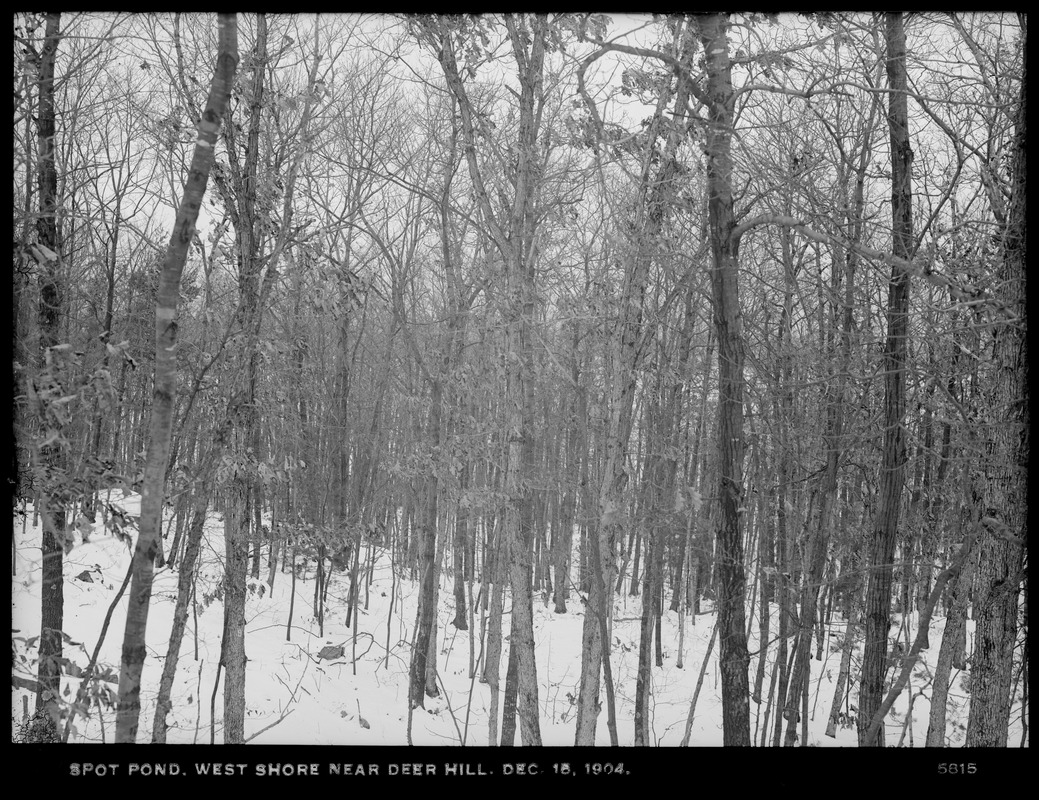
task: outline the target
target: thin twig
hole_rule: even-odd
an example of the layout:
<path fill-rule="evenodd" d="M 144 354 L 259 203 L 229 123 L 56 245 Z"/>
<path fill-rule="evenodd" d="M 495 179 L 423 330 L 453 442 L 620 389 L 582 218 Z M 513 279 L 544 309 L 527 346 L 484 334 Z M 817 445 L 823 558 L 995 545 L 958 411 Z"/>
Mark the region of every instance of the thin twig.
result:
<path fill-rule="evenodd" d="M 248 743 L 263 733 L 272 728 L 284 720 L 288 716 L 296 709 L 290 709 L 281 715 L 274 721 L 260 730 L 248 737 L 244 739 L 244 743 Z"/>

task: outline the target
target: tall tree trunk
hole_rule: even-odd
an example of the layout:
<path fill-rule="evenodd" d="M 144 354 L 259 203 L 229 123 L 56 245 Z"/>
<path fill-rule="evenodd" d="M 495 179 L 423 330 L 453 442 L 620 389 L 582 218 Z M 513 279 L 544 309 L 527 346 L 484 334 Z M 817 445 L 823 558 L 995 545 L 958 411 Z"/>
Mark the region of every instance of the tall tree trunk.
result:
<path fill-rule="evenodd" d="M 225 673 L 223 697 L 224 713 L 224 744 L 244 743 L 246 664 L 245 628 L 246 583 L 253 522 L 252 504 L 255 500 L 255 453 L 249 455 L 256 442 L 259 419 L 256 404 L 256 389 L 259 361 L 258 341 L 262 314 L 260 303 L 260 268 L 261 211 L 257 205 L 257 188 L 259 177 L 260 132 L 267 56 L 267 20 L 265 14 L 258 14 L 249 102 L 250 114 L 243 164 L 235 180 L 237 196 L 236 241 L 238 252 L 239 316 L 243 338 L 240 364 L 229 406 L 233 429 L 231 448 L 236 469 L 229 486 L 225 511 L 224 620 L 221 659 Z"/>
<path fill-rule="evenodd" d="M 450 436 L 457 435 L 467 403 L 453 378 L 455 370 L 464 362 L 468 313 L 473 297 L 459 272 L 459 264 L 461 244 L 452 239 L 451 192 L 453 179 L 459 166 L 458 144 L 457 99 L 451 94 L 451 127 L 443 173 L 443 184 L 438 208 L 439 214 L 441 251 L 450 300 L 447 339 L 441 364 L 441 378 L 450 387 L 449 396 L 452 410 L 449 419 Z M 456 503 L 452 550 L 454 573 L 455 628 L 462 630 L 468 629 L 465 584 L 467 574 L 471 577 L 472 565 L 467 557 L 470 535 L 469 529 L 470 505 L 466 496 L 469 485 L 471 465 L 463 461 L 458 469 L 460 500 Z"/>
<path fill-rule="evenodd" d="M 505 296 L 502 309 L 506 340 L 506 466 L 504 482 L 506 501 L 502 533 L 512 549 L 509 571 L 513 605 L 511 647 L 517 649 L 518 709 L 523 744 L 539 745 L 541 740 L 538 719 L 536 668 L 534 659 L 530 575 L 533 511 L 526 475 L 533 458 L 532 328 L 534 303 L 533 284 L 536 253 L 534 236 L 538 222 L 535 209 L 542 171 L 536 144 L 543 102 L 542 77 L 549 20 L 543 14 L 525 17 L 506 15 L 505 23 L 517 68 L 518 128 L 515 145 L 514 195 L 502 199 L 503 208 L 496 213 L 476 153 L 476 126 L 473 109 L 455 57 L 457 25 L 466 23 L 440 18 L 424 18 L 415 27 L 436 52 L 452 95 L 456 98 L 465 142 L 465 156 L 478 203 L 489 234 L 501 256 L 505 270 Z"/>
<path fill-rule="evenodd" d="M 651 688 L 650 647 L 655 643 L 656 666 L 662 666 L 661 616 L 662 612 L 664 573 L 664 554 L 674 529 L 681 524 L 682 515 L 676 511 L 681 496 L 676 491 L 677 465 L 676 454 L 681 452 L 682 384 L 669 376 L 668 363 L 682 364 L 681 374 L 689 374 L 694 319 L 690 286 L 682 329 L 677 338 L 677 353 L 672 357 L 664 340 L 659 340 L 657 346 L 656 385 L 647 403 L 645 430 L 648 454 L 643 472 L 647 542 L 643 590 L 642 615 L 638 669 L 636 681 L 635 725 L 635 746 L 651 745 L 649 723 Z M 686 513 L 695 513 L 693 509 L 685 509 Z"/>
<path fill-rule="evenodd" d="M 63 303 L 62 249 L 63 245 L 58 219 L 58 180 L 55 157 L 56 116 L 54 102 L 54 78 L 57 50 L 61 37 L 61 13 L 55 12 L 47 14 L 43 48 L 37 59 L 38 77 L 37 83 L 38 99 L 37 129 L 39 154 L 38 183 L 40 213 L 37 222 L 37 240 L 42 249 L 38 249 L 40 290 L 39 311 L 40 345 L 39 363 L 41 371 L 50 366 L 49 349 L 60 343 Z M 66 535 L 67 499 L 56 479 L 64 472 L 66 457 L 60 442 L 40 446 L 37 482 L 43 523 L 41 593 L 41 631 L 37 672 L 38 686 L 36 709 L 45 711 L 57 726 L 61 723 L 60 696 L 61 661 L 63 654 L 63 557 Z"/>
<path fill-rule="evenodd" d="M 694 55 L 694 44 L 688 25 L 676 29 L 675 35 L 685 69 L 680 72 L 674 99 L 673 126 L 666 134 L 663 128 L 663 113 L 670 96 L 662 94 L 647 135 L 650 149 L 660 138 L 666 141 L 659 168 L 647 156 L 644 160 L 639 190 L 640 200 L 619 300 L 620 316 L 609 343 L 611 367 L 608 428 L 598 505 L 598 519 L 589 534 L 589 546 L 593 561 L 601 562 L 601 573 L 591 571 L 588 604 L 583 622 L 581 675 L 578 700 L 575 741 L 578 746 L 593 746 L 599 707 L 599 675 L 608 669 L 609 641 L 603 635 L 610 612 L 611 592 L 617 580 L 616 551 L 623 540 L 624 494 L 628 481 L 626 461 L 633 420 L 632 413 L 636 388 L 636 371 L 645 334 L 644 315 L 645 296 L 653 257 L 653 245 L 663 228 L 675 191 L 679 121 L 684 118 L 690 93 L 688 75 Z M 594 103 L 585 95 L 586 103 L 593 109 Z"/>
<path fill-rule="evenodd" d="M 198 126 L 198 138 L 176 221 L 160 275 L 156 306 L 155 336 L 156 352 L 154 385 L 148 448 L 143 486 L 140 530 L 133 558 L 133 570 L 122 649 L 116 727 L 116 743 L 135 743 L 139 723 L 141 677 L 146 651 L 146 632 L 155 558 L 160 546 L 164 483 L 172 430 L 172 415 L 176 391 L 177 303 L 182 272 L 213 162 L 216 142 L 227 105 L 238 60 L 236 15 L 220 14 L 218 18 L 218 50 L 215 72 L 204 112 Z"/>
<path fill-rule="evenodd" d="M 504 570 L 503 565 L 508 557 L 508 546 L 503 540 L 499 525 L 495 524 L 489 548 L 489 558 L 485 559 L 485 580 L 489 585 L 490 615 L 487 632 L 487 650 L 484 667 L 483 681 L 487 682 L 490 690 L 489 724 L 488 746 L 498 746 L 498 712 L 500 696 L 500 667 L 502 640 L 503 589 Z"/>
<path fill-rule="evenodd" d="M 581 364 L 579 352 L 580 334 L 579 322 L 575 320 L 572 334 L 570 376 L 576 396 L 565 403 L 566 437 L 564 474 L 574 474 L 575 481 L 565 481 L 561 489 L 562 493 L 559 526 L 552 533 L 554 588 L 553 597 L 555 614 L 566 613 L 571 579 L 570 570 L 574 528 L 580 503 L 579 464 L 587 448 L 585 440 L 586 413 L 583 388 L 581 384 Z"/>
<path fill-rule="evenodd" d="M 707 73 L 708 129 L 706 148 L 708 156 L 708 214 L 714 264 L 711 274 L 719 359 L 718 494 L 721 512 L 717 532 L 717 582 L 719 617 L 719 654 L 722 678 L 723 741 L 725 746 L 750 746 L 749 686 L 748 681 L 749 654 L 747 649 L 745 615 L 745 576 L 740 521 L 743 502 L 742 470 L 743 454 L 743 348 L 738 287 L 738 239 L 733 236 L 734 226 L 731 143 L 735 98 L 732 87 L 727 35 L 727 20 L 725 14 L 710 14 L 696 19 L 704 49 Z"/>
<path fill-rule="evenodd" d="M 865 618 L 865 635 L 862 674 L 860 685 L 858 727 L 860 746 L 884 746 L 884 725 L 879 726 L 875 735 L 867 739 L 868 728 L 884 697 L 893 563 L 906 461 L 904 434 L 905 400 L 905 367 L 908 339 L 909 275 L 903 268 L 894 267 L 890 278 L 887 317 L 888 326 L 884 363 L 885 369 L 884 438 L 878 508 L 874 522 Z M 911 173 L 912 154 L 908 129 L 905 31 L 901 12 L 886 15 L 886 41 L 888 86 L 888 115 L 892 160 L 892 233 L 893 255 L 906 261 L 911 260 L 913 243 Z"/>
<path fill-rule="evenodd" d="M 121 201 L 121 196 L 116 198 L 115 211 L 115 219 L 111 229 L 107 233 L 110 240 L 106 249 L 107 264 L 106 275 L 107 288 L 105 298 L 105 308 L 100 339 L 104 347 L 101 364 L 101 369 L 108 372 L 110 361 L 110 353 L 107 346 L 110 342 L 114 317 L 114 310 L 116 275 L 119 253 L 119 245 Z M 88 454 L 89 458 L 100 459 L 102 436 L 105 418 L 100 397 L 94 400 L 94 417 L 92 421 L 92 439 Z M 102 487 L 96 482 L 100 476 L 91 475 L 89 491 L 82 499 L 83 513 L 91 523 L 96 522 L 96 507 L 97 493 Z"/>
<path fill-rule="evenodd" d="M 519 127 L 517 135 L 515 195 L 511 207 L 509 256 L 506 260 L 508 297 L 506 316 L 506 425 L 509 432 L 507 448 L 505 534 L 512 546 L 511 560 L 512 619 L 510 649 L 517 650 L 518 712 L 522 742 L 529 747 L 541 745 L 533 630 L 533 597 L 531 580 L 534 510 L 529 482 L 534 458 L 533 336 L 534 310 L 534 239 L 536 220 L 533 212 L 539 189 L 537 177 L 541 172 L 537 141 L 542 95 L 542 78 L 548 23 L 546 15 L 536 15 L 525 20 L 507 15 L 506 25 L 518 69 L 519 86 Z"/>
<path fill-rule="evenodd" d="M 634 746 L 647 746 L 651 743 L 649 726 L 651 679 L 651 661 L 654 627 L 654 617 L 657 576 L 654 569 L 658 561 L 657 554 L 661 548 L 659 524 L 660 502 L 656 495 L 661 472 L 660 465 L 662 458 L 659 454 L 663 442 L 657 438 L 659 432 L 660 400 L 659 376 L 663 373 L 658 372 L 657 386 L 653 389 L 657 396 L 647 401 L 648 408 L 644 422 L 647 431 L 649 455 L 644 466 L 644 507 L 640 518 L 646 530 L 646 562 L 642 585 L 642 600 L 634 714 Z M 634 595 L 636 583 L 633 575 L 632 588 Z"/>
<path fill-rule="evenodd" d="M 651 663 L 658 579 L 657 568 L 660 561 L 658 555 L 663 548 L 660 541 L 661 532 L 653 522 L 648 532 L 647 551 L 647 562 L 643 580 L 642 603 L 634 717 L 634 746 L 648 746 L 652 744 L 650 734 Z"/>
<path fill-rule="evenodd" d="M 824 575 L 838 489 L 838 481 L 844 434 L 847 378 L 850 366 L 853 323 L 856 253 L 850 249 L 845 256 L 843 300 L 836 302 L 833 319 L 843 310 L 840 334 L 839 359 L 835 374 L 831 377 L 824 395 L 826 421 L 823 436 L 823 449 L 826 455 L 817 495 L 818 518 L 807 545 L 807 572 L 803 589 L 798 635 L 795 645 L 796 655 L 784 714 L 788 722 L 785 746 L 793 746 L 796 738 L 796 724 L 801 694 L 811 677 L 810 652 L 813 622 L 820 634 L 820 648 L 822 644 L 821 634 L 825 621 L 817 609 L 820 589 L 824 584 Z M 852 223 L 856 242 L 861 230 L 862 194 L 861 184 L 856 192 Z M 863 148 L 859 175 L 864 171 L 869 145 L 867 141 Z M 839 284 L 834 286 L 834 298 L 839 297 Z M 849 624 L 849 635 L 853 627 Z"/>
<path fill-rule="evenodd" d="M 983 536 L 977 574 L 979 591 L 975 599 L 976 625 L 971 671 L 971 703 L 966 740 L 967 747 L 1007 747 L 1014 651 L 1017 638 L 1020 588 L 1025 574 L 1025 544 L 1027 533 L 1027 483 L 1029 448 L 1029 403 L 1027 346 L 1026 259 L 1026 136 L 1027 58 L 1024 54 L 1017 122 L 1011 208 L 1003 234 L 1002 257 L 994 295 L 1010 313 L 993 327 L 993 366 L 996 372 L 988 393 L 993 422 L 986 455 L 986 515 L 982 520 Z"/>
<path fill-rule="evenodd" d="M 467 551 L 469 534 L 468 527 L 469 509 L 468 505 L 459 504 L 456 510 L 454 525 L 454 534 L 452 551 L 454 586 L 455 614 L 452 624 L 459 630 L 468 630 L 465 590 L 465 575 L 464 562 Z M 462 466 L 459 484 L 460 492 L 464 494 L 468 490 L 470 466 L 466 464 Z"/>
<path fill-rule="evenodd" d="M 518 650 L 510 645 L 507 662 L 505 686 L 502 705 L 503 709 L 501 737 L 500 743 L 501 747 L 510 747 L 515 745 L 515 739 L 518 702 Z"/>
<path fill-rule="evenodd" d="M 437 597 L 436 538 L 439 484 L 435 469 L 426 479 L 426 493 L 419 533 L 420 538 L 419 569 L 420 578 L 418 610 L 410 666 L 409 689 L 409 701 L 412 707 L 424 706 L 430 645 L 436 616 Z M 442 381 L 434 380 L 432 389 L 430 429 L 433 435 L 434 447 L 439 448 L 440 441 L 442 401 Z"/>

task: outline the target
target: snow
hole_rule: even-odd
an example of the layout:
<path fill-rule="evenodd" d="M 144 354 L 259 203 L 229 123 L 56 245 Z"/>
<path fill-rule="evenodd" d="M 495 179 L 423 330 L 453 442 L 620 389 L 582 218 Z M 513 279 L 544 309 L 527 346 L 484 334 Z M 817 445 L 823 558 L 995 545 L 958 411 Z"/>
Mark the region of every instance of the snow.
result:
<path fill-rule="evenodd" d="M 250 579 L 247 606 L 246 738 L 254 745 L 402 745 L 406 743 L 408 670 L 418 588 L 405 574 L 394 580 L 387 551 L 378 549 L 366 605 L 362 584 L 358 625 L 345 626 L 348 574 L 333 573 L 323 636 L 313 614 L 314 566 L 311 560 L 305 579 L 297 580 L 291 640 L 285 638 L 292 576 L 279 570 L 272 593 L 266 585 L 266 557 L 259 580 Z M 210 711 L 222 628 L 221 578 L 224 530 L 218 514 L 212 514 L 205 530 L 194 615 L 190 610 L 175 681 L 167 738 L 172 744 L 205 744 L 222 742 L 222 684 L 216 695 L 215 721 Z M 412 741 L 417 746 L 487 745 L 490 688 L 469 676 L 470 632 L 454 629 L 450 570 L 443 571 L 437 629 L 438 669 L 445 691 L 413 712 Z M 534 612 L 541 731 L 545 746 L 573 745 L 581 656 L 582 605 L 575 591 L 561 616 L 539 597 Z M 95 530 L 86 543 L 79 540 L 65 559 L 65 656 L 86 667 L 109 607 L 129 567 L 129 546 L 103 530 Z M 677 746 L 683 737 L 688 711 L 715 620 L 711 611 L 685 620 L 683 668 L 678 668 L 678 614 L 667 610 L 663 619 L 664 667 L 653 669 L 651 739 L 660 746 Z M 40 526 L 33 526 L 31 505 L 26 517 L 14 516 L 13 635 L 16 674 L 33 680 L 40 613 Z M 638 653 L 640 601 L 625 594 L 615 597 L 612 656 L 620 745 L 633 745 L 634 695 Z M 143 678 L 139 741 L 150 741 L 155 700 L 176 600 L 177 571 L 157 569 L 148 626 L 148 654 Z M 845 748 L 857 746 L 854 726 L 839 727 L 835 739 L 824 735 L 839 666 L 844 622 L 836 618 L 828 631 L 823 661 L 811 660 L 809 746 Z M 886 721 L 888 745 L 923 746 L 929 711 L 929 677 L 938 653 L 944 618 L 932 620 L 931 645 L 913 671 L 911 689 L 916 698 L 909 727 L 902 737 L 910 692 L 903 693 Z M 723 744 L 717 643 L 713 649 L 697 704 L 689 745 L 706 748 Z M 112 705 L 92 706 L 89 718 L 77 717 L 70 743 L 112 742 L 115 712 Z M 947 736 L 949 745 L 962 745 L 968 707 L 963 675 L 954 673 L 950 694 Z M 117 679 L 126 604 L 125 595 L 114 614 L 98 660 Z M 20 723 L 24 697 L 34 700 L 25 689 L 13 688 L 12 724 Z M 1021 741 L 1021 697 L 1016 698 L 1012 715 L 1011 746 Z M 755 744 L 759 741 L 765 706 L 751 702 L 751 723 Z M 139 495 L 112 499 L 130 515 L 139 514 Z M 604 707 L 598 723 L 597 744 L 609 745 L 603 690 Z M 67 699 L 74 697 L 79 680 L 66 676 L 62 687 Z M 325 646 L 343 646 L 342 658 L 318 658 Z M 750 621 L 750 652 L 757 653 L 757 618 Z M 505 640 L 501 662 L 502 688 L 509 647 Z M 758 659 L 753 655 L 748 678 L 752 687 Z M 481 653 L 477 612 L 475 654 Z"/>

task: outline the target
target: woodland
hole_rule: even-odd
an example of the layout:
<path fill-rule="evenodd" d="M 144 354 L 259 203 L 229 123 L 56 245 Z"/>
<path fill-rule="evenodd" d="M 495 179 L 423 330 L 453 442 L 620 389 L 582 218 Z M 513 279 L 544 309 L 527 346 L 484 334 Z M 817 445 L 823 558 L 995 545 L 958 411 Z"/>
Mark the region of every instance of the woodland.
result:
<path fill-rule="evenodd" d="M 291 587 L 278 624 L 306 626 L 320 641 L 335 623 L 353 631 L 354 653 L 321 651 L 358 671 L 357 638 L 378 585 L 403 633 L 377 656 L 401 665 L 393 713 L 411 723 L 447 696 L 444 650 L 462 632 L 470 646 L 465 681 L 486 703 L 478 744 L 543 746 L 549 686 L 543 668 L 545 621 L 573 622 L 565 737 L 570 745 L 656 745 L 661 671 L 697 632 L 711 631 L 694 695 L 714 657 L 721 746 L 806 746 L 812 672 L 832 650 L 833 697 L 824 697 L 827 737 L 843 726 L 861 748 L 903 745 L 886 721 L 897 702 L 929 708 L 915 746 L 948 746 L 950 693 L 964 697 L 961 744 L 982 749 L 1028 746 L 1026 491 L 1029 437 L 1026 337 L 1026 16 L 1012 13 L 612 14 L 363 15 L 50 12 L 14 14 L 14 103 L 11 479 L 13 526 L 39 539 L 11 541 L 16 587 L 20 548 L 36 553 L 34 611 L 15 613 L 13 686 L 35 704 L 16 741 L 69 741 L 70 729 L 108 716 L 107 742 L 166 742 L 174 712 L 192 702 L 178 676 L 198 654 L 199 603 L 220 617 L 212 718 L 227 745 L 249 740 L 255 605 Z M 71 558 L 106 539 L 126 553 L 93 654 L 72 647 Z M 111 498 L 140 494 L 133 515 Z M 113 663 L 97 656 L 107 635 Z M 925 686 L 914 671 L 928 657 Z"/>

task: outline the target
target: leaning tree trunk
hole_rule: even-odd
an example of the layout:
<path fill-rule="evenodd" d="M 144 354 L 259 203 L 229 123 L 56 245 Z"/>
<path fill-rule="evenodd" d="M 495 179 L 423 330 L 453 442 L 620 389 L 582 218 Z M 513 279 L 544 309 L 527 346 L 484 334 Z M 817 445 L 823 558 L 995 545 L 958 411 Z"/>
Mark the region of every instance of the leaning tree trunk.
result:
<path fill-rule="evenodd" d="M 825 735 L 832 738 L 836 738 L 837 725 L 840 721 L 842 703 L 844 699 L 850 673 L 851 660 L 854 649 L 854 643 L 857 620 L 858 605 L 854 598 L 849 596 L 846 600 L 847 616 L 847 621 L 844 638 L 841 647 L 841 659 Z"/>
<path fill-rule="evenodd" d="M 172 415 L 176 391 L 177 305 L 181 276 L 213 162 L 217 138 L 230 94 L 238 58 L 236 15 L 220 14 L 218 18 L 218 52 L 215 72 L 204 112 L 199 122 L 197 142 L 173 232 L 160 275 L 157 295 L 155 331 L 156 341 L 155 372 L 151 419 L 142 493 L 140 531 L 133 558 L 133 571 L 122 650 L 116 725 L 116 743 L 135 743 L 139 723 L 141 678 L 146 650 L 146 632 L 155 558 L 160 547 L 164 483 L 172 430 Z"/>
<path fill-rule="evenodd" d="M 871 740 L 884 723 L 884 719 L 897 698 L 909 683 L 911 673 L 917 658 L 926 641 L 932 613 L 941 597 L 945 585 L 950 578 L 955 578 L 960 572 L 969 554 L 975 538 L 974 534 L 969 534 L 958 551 L 949 567 L 940 574 L 926 604 L 921 610 L 916 637 L 906 652 L 900 672 L 875 713 L 866 730 L 866 740 Z M 1006 743 L 1005 734 L 1003 747 Z"/>
<path fill-rule="evenodd" d="M 926 747 L 944 747 L 946 743 L 947 709 L 950 675 L 958 649 L 962 647 L 967 618 L 970 592 L 977 560 L 977 551 L 950 583 L 951 605 L 947 610 L 937 661 L 934 668 L 930 703 L 929 722 L 925 743 Z M 975 551 L 981 550 L 975 546 Z"/>
<path fill-rule="evenodd" d="M 199 487 L 192 508 L 192 515 L 183 557 L 180 563 L 177 597 L 164 665 L 158 693 L 152 731 L 152 743 L 166 743 L 167 722 L 166 717 L 172 707 L 171 696 L 180 654 L 180 649 L 187 620 L 188 602 L 192 594 L 196 577 L 196 568 L 208 507 L 208 496 L 203 487 Z"/>
<path fill-rule="evenodd" d="M 890 279 L 887 316 L 888 329 L 885 350 L 884 440 L 877 515 L 874 522 L 869 580 L 866 598 L 863 663 L 859 697 L 858 732 L 860 746 L 884 746 L 884 726 L 880 725 L 867 739 L 872 720 L 883 700 L 886 669 L 893 562 L 906 460 L 903 424 L 905 413 L 905 367 L 908 339 L 909 275 L 903 268 L 895 266 Z M 892 157 L 892 235 L 894 255 L 905 262 L 910 260 L 912 251 L 911 164 L 913 156 L 909 139 L 906 88 L 906 49 L 902 13 L 889 13 L 887 17 L 887 68 L 889 88 L 888 122 Z"/>
<path fill-rule="evenodd" d="M 206 484 L 212 477 L 216 463 L 225 451 L 226 438 L 229 432 L 231 420 L 225 417 L 216 431 L 209 451 L 200 459 L 192 491 L 184 504 L 183 514 L 188 515 L 190 510 L 190 521 L 179 572 L 177 596 L 162 674 L 160 679 L 152 728 L 152 743 L 166 743 L 167 724 L 166 717 L 172 708 L 171 695 L 179 661 L 180 650 L 187 619 L 187 607 L 195 589 L 196 570 L 210 499 Z"/>

